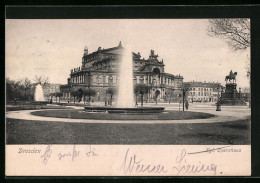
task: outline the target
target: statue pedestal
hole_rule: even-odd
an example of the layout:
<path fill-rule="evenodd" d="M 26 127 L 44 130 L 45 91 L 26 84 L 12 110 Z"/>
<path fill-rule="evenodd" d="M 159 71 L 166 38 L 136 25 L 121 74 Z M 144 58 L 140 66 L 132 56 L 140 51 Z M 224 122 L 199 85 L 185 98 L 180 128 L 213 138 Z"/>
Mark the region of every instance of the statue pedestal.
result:
<path fill-rule="evenodd" d="M 235 83 L 227 83 L 226 86 L 226 91 L 221 93 L 221 97 L 220 104 L 223 105 L 246 105 L 246 104 L 243 98 L 241 98 L 240 93 L 238 93 L 236 88 L 237 86 L 237 84 Z"/>

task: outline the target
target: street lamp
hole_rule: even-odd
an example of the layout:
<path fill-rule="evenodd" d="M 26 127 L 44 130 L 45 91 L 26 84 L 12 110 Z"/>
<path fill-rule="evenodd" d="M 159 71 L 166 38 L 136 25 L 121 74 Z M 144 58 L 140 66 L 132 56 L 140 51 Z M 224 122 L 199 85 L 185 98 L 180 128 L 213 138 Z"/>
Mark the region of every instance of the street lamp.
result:
<path fill-rule="evenodd" d="M 107 103 L 107 89 L 105 92 L 105 106 L 109 105 Z"/>
<path fill-rule="evenodd" d="M 221 111 L 221 97 L 219 93 L 220 88 L 222 93 L 223 91 L 223 87 L 219 86 L 218 89 L 218 100 L 216 106 L 217 106 L 216 111 Z"/>
<path fill-rule="evenodd" d="M 186 92 L 186 88 L 183 87 L 182 91 L 183 89 L 183 112 L 184 110 L 184 106 L 185 103 L 184 99 L 185 101 Z"/>

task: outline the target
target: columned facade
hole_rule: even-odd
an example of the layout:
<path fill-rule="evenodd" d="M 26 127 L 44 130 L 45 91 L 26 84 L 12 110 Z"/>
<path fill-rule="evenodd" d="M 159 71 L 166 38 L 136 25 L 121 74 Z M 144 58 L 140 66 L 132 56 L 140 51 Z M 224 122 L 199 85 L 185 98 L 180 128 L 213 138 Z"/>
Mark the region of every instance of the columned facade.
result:
<path fill-rule="evenodd" d="M 106 49 L 97 48 L 98 50 L 88 55 L 88 50 L 86 47 L 84 50 L 84 54 L 82 58 L 82 66 L 71 70 L 70 76 L 67 84 L 61 86 L 61 92 L 65 95 L 63 95 L 65 100 L 72 100 L 71 91 L 86 90 L 87 88 L 91 88 L 95 90 L 97 94 L 93 99 L 95 101 L 102 101 L 106 100 L 107 96 L 107 89 L 112 88 L 116 89 L 118 85 L 119 77 L 118 71 L 119 67 L 119 62 L 121 61 L 122 55 L 124 49 L 120 43 L 117 47 Z M 148 93 L 149 94 L 145 94 L 145 101 L 149 102 L 153 102 L 157 94 L 157 100 L 161 101 L 165 101 L 170 99 L 174 100 L 177 97 L 181 90 L 183 79 L 183 77 L 179 75 L 174 75 L 164 72 L 164 64 L 163 60 L 158 60 L 158 55 L 155 55 L 152 49 L 148 59 L 141 58 L 140 53 L 133 53 L 133 57 L 134 79 L 133 77 L 134 84 L 143 84 L 151 87 Z M 116 95 L 112 98 L 116 99 Z M 78 100 L 82 100 L 79 97 Z"/>

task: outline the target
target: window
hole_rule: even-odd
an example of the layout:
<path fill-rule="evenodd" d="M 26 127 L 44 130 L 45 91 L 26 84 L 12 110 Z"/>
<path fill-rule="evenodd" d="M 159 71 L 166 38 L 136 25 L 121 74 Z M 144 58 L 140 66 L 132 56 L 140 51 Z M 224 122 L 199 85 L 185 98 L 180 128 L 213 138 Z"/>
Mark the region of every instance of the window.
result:
<path fill-rule="evenodd" d="M 113 77 L 111 75 L 108 79 L 108 83 L 110 87 L 111 86 L 113 85 Z"/>
<path fill-rule="evenodd" d="M 143 84 L 144 84 L 144 78 L 142 76 L 140 79 L 140 83 Z"/>

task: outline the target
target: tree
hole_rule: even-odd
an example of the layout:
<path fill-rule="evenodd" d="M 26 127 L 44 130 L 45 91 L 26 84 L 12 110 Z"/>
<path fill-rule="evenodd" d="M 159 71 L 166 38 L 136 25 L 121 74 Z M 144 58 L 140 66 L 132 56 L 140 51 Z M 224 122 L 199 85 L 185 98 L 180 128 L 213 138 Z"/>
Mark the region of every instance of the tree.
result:
<path fill-rule="evenodd" d="M 78 92 L 74 90 L 75 91 L 71 91 L 70 93 L 74 98 L 74 104 L 75 102 L 75 97 L 79 96 L 78 95 Z"/>
<path fill-rule="evenodd" d="M 250 19 L 241 18 L 239 19 L 210 19 L 209 22 L 208 32 L 209 36 L 216 37 L 218 37 L 225 40 L 228 45 L 232 50 L 236 51 L 245 50 L 250 47 L 251 43 L 250 28 Z M 250 64 L 250 59 L 248 56 L 248 60 L 246 64 L 245 68 L 247 72 L 247 76 L 249 79 L 251 75 Z"/>
<path fill-rule="evenodd" d="M 32 85 L 29 79 L 27 78 L 25 78 L 22 82 L 24 93 L 24 98 L 27 99 L 27 96 L 28 90 L 32 89 Z"/>
<path fill-rule="evenodd" d="M 54 96 L 56 99 L 56 103 L 57 101 L 57 92 L 51 93 L 51 96 Z"/>
<path fill-rule="evenodd" d="M 55 93 L 50 93 L 51 99 L 52 101 L 52 97 L 55 96 Z"/>
<path fill-rule="evenodd" d="M 21 82 L 21 80 L 17 81 L 11 80 L 8 78 L 6 80 L 6 90 L 7 100 L 15 100 L 23 98 L 23 90 Z"/>
<path fill-rule="evenodd" d="M 159 89 L 158 91 L 157 89 L 155 92 L 155 96 L 156 106 L 157 104 L 157 99 L 160 93 Z"/>
<path fill-rule="evenodd" d="M 91 96 L 95 96 L 96 94 L 95 90 L 94 90 L 90 88 L 87 89 L 83 90 L 82 89 L 83 100 L 85 105 L 85 97 L 88 96 L 89 96 L 89 99 L 88 100 L 90 104 Z"/>
<path fill-rule="evenodd" d="M 55 96 L 56 98 L 56 103 L 57 101 L 58 96 L 59 98 L 59 104 L 60 102 L 60 97 L 64 95 L 63 94 L 59 92 L 55 92 L 50 94 L 52 95 L 50 96 Z"/>
<path fill-rule="evenodd" d="M 85 104 L 85 96 L 87 95 L 87 91 L 83 89 L 82 91 L 84 104 Z"/>
<path fill-rule="evenodd" d="M 56 92 L 56 97 L 59 97 L 59 104 L 60 102 L 60 97 L 64 96 L 62 95 L 64 94 L 60 92 Z M 56 100 L 57 102 L 57 99 Z"/>
<path fill-rule="evenodd" d="M 11 80 L 8 78 L 6 78 L 6 96 L 8 101 L 16 99 L 15 98 L 15 85 L 16 85 L 15 81 Z"/>
<path fill-rule="evenodd" d="M 47 76 L 46 78 L 42 76 L 37 76 L 36 74 L 34 80 L 36 84 L 40 84 L 44 86 L 45 85 L 49 83 L 49 80 Z"/>
<path fill-rule="evenodd" d="M 250 59 L 248 55 L 247 54 L 247 59 L 246 63 L 245 68 L 247 72 L 247 76 L 246 74 L 247 78 L 250 78 L 251 74 L 250 63 Z"/>
<path fill-rule="evenodd" d="M 111 100 L 110 105 L 112 106 L 113 95 L 115 95 L 117 91 L 116 90 L 115 88 L 108 88 L 106 92 L 106 93 L 111 95 Z"/>
<path fill-rule="evenodd" d="M 223 39 L 224 39 L 230 48 L 235 51 L 242 50 L 244 50 L 250 47 L 251 42 L 250 37 L 250 20 L 248 19 L 241 18 L 239 19 L 210 19 L 209 21 L 208 32 L 209 36 L 216 37 Z"/>
<path fill-rule="evenodd" d="M 169 105 L 171 101 L 174 96 L 174 90 L 171 90 L 167 92 L 167 98 L 169 103 Z"/>
<path fill-rule="evenodd" d="M 134 89 L 134 91 L 136 95 L 136 105 L 137 103 L 137 95 L 140 94 L 141 96 L 141 106 L 143 106 L 143 101 L 144 95 L 148 93 L 151 88 L 151 86 L 149 86 L 142 84 L 137 84 Z"/>
<path fill-rule="evenodd" d="M 95 90 L 91 88 L 87 88 L 86 90 L 83 90 L 83 95 L 86 96 L 85 95 L 89 97 L 89 100 L 88 100 L 90 104 L 91 99 L 91 96 L 95 96 L 96 95 L 96 91 Z M 84 98 L 85 98 L 86 97 L 84 97 Z"/>

